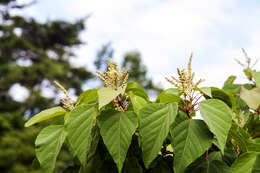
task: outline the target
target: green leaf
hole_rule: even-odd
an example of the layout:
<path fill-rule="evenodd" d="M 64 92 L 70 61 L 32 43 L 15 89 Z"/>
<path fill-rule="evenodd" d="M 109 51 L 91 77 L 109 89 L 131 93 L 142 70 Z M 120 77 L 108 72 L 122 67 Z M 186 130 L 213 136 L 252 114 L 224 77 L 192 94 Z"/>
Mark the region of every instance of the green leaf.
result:
<path fill-rule="evenodd" d="M 54 171 L 56 159 L 64 141 L 66 137 L 66 134 L 64 130 L 64 126 L 62 125 L 52 125 L 43 129 L 39 134 L 36 139 L 35 146 L 36 144 L 36 154 L 37 158 L 39 161 L 44 173 L 50 173 Z"/>
<path fill-rule="evenodd" d="M 128 95 L 130 91 L 131 92 L 135 95 L 143 98 L 148 102 L 149 102 L 149 98 L 147 94 L 138 83 L 134 82 L 128 82 L 127 86 L 125 90 L 125 91 Z"/>
<path fill-rule="evenodd" d="M 97 93 L 98 89 L 91 89 L 87 90 L 81 94 L 80 95 L 77 100 L 76 105 L 84 103 L 85 104 L 87 104 L 93 101 L 98 99 L 98 95 Z"/>
<path fill-rule="evenodd" d="M 65 115 L 66 111 L 61 107 L 57 106 L 59 107 L 55 107 L 48 109 L 44 110 L 39 113 L 35 115 L 25 123 L 25 127 L 28 127 L 35 124 L 45 120 L 50 119 L 57 116 L 64 115 Z"/>
<path fill-rule="evenodd" d="M 260 144 L 258 143 L 253 142 L 252 140 L 248 140 L 247 143 L 248 151 L 256 152 L 260 152 Z"/>
<path fill-rule="evenodd" d="M 202 88 L 198 88 L 194 89 L 197 90 L 201 92 L 203 94 L 210 97 L 211 99 L 212 96 L 211 91 L 211 87 L 200 87 Z"/>
<path fill-rule="evenodd" d="M 193 173 L 232 173 L 232 172 L 231 168 L 226 165 L 226 163 L 220 160 L 211 160 L 213 161 L 207 160 L 203 160 L 203 162 L 199 164 L 197 164 L 188 171 L 186 172 Z"/>
<path fill-rule="evenodd" d="M 241 89 L 240 96 L 246 103 L 249 107 L 255 110 L 260 106 L 260 88 L 255 88 L 251 90 L 248 90 L 243 87 Z"/>
<path fill-rule="evenodd" d="M 232 123 L 232 125 L 229 132 L 229 137 L 233 139 L 235 144 L 239 146 L 240 151 L 245 152 L 249 151 L 248 150 L 248 146 L 247 142 L 250 136 L 249 135 L 246 131 L 235 123 Z"/>
<path fill-rule="evenodd" d="M 231 168 L 234 173 L 252 173 L 252 170 L 254 166 L 254 164 L 256 160 L 258 153 L 254 152 L 246 152 L 248 153 L 244 153 L 239 156 L 232 165 Z"/>
<path fill-rule="evenodd" d="M 220 149 L 224 154 L 224 148 L 226 144 L 227 136 L 232 124 L 232 112 L 228 106 L 223 102 L 219 100 L 214 99 L 210 99 L 208 100 L 202 101 L 199 106 L 200 112 L 203 119 L 209 127 L 210 130 L 216 137 L 220 147 Z"/>
<path fill-rule="evenodd" d="M 226 84 L 228 85 L 224 85 L 224 87 L 222 89 L 227 92 L 234 94 L 236 94 L 240 93 L 241 87 L 241 85 L 237 84 Z"/>
<path fill-rule="evenodd" d="M 155 158 L 158 154 L 161 149 L 163 142 L 166 138 L 169 132 L 170 128 L 170 127 L 173 123 L 177 114 L 178 108 L 178 107 L 177 103 L 169 104 L 161 104 L 155 103 L 157 104 L 149 104 L 144 107 L 140 110 L 141 121 L 140 122 L 140 132 L 142 144 L 142 150 L 143 160 L 146 167 L 147 168 L 148 168 L 150 164 Z"/>
<path fill-rule="evenodd" d="M 96 104 L 82 104 L 71 111 L 67 118 L 65 122 L 65 127 L 67 132 L 68 140 L 70 143 L 75 155 L 78 157 L 82 165 L 84 166 L 86 162 L 87 152 L 89 146 L 91 142 L 91 133 L 94 126 L 95 126 L 97 113 L 97 109 Z"/>
<path fill-rule="evenodd" d="M 250 80 L 251 82 L 252 78 L 252 70 L 249 68 L 247 68 L 243 70 L 244 74 L 247 76 L 248 80 Z"/>
<path fill-rule="evenodd" d="M 98 93 L 99 109 L 108 104 L 115 98 L 119 95 L 123 93 L 124 92 L 126 87 L 121 88 L 121 87 L 116 90 L 112 90 L 111 88 L 105 87 L 99 88 Z"/>
<path fill-rule="evenodd" d="M 208 156 L 208 160 L 210 161 L 217 160 L 222 161 L 222 155 L 220 151 L 214 151 L 216 152 L 211 152 Z"/>
<path fill-rule="evenodd" d="M 254 164 L 252 173 L 259 173 L 260 171 L 260 163 L 259 165 L 260 161 L 260 155 L 259 153 Z"/>
<path fill-rule="evenodd" d="M 260 87 L 260 71 L 258 72 L 257 73 L 255 69 L 254 71 L 251 71 L 253 77 L 255 81 L 257 87 Z"/>
<path fill-rule="evenodd" d="M 231 107 L 234 112 L 237 112 L 236 105 L 236 101 L 234 97 L 231 93 L 227 92 L 222 89 L 217 88 L 215 87 L 211 87 L 211 91 L 212 97 L 213 99 L 217 99 L 221 100 L 226 103 L 229 107 Z"/>
<path fill-rule="evenodd" d="M 209 130 L 207 128 L 206 124 L 201 120 L 185 120 L 173 128 L 171 134 L 172 132 L 172 142 L 173 148 L 175 152 L 174 163 L 174 172 L 181 173 L 183 173 L 188 165 L 189 165 L 203 154 L 206 150 L 210 148 L 212 144 L 212 137 L 213 137 Z"/>
<path fill-rule="evenodd" d="M 122 112 L 115 111 L 109 110 L 111 111 L 105 111 L 100 114 L 99 119 L 100 132 L 104 142 L 110 154 L 117 165 L 118 171 L 121 172 L 126 155 L 129 147 L 131 143 L 132 137 L 136 129 L 138 124 L 138 120 L 136 115 L 134 112 L 130 111 Z"/>
<path fill-rule="evenodd" d="M 228 85 L 233 84 L 233 83 L 236 78 L 236 76 L 229 76 L 227 80 L 224 82 L 224 86 Z"/>
<path fill-rule="evenodd" d="M 163 91 L 163 93 L 162 91 L 158 97 L 157 96 L 156 102 L 163 103 L 169 103 L 180 102 L 181 98 L 180 100 L 180 93 L 178 89 L 176 88 L 170 88 L 166 90 Z"/>
<path fill-rule="evenodd" d="M 133 106 L 134 111 L 137 115 L 140 122 L 140 116 L 139 112 L 141 108 L 142 108 L 146 105 L 148 104 L 147 100 L 144 99 L 144 98 L 134 94 L 131 90 L 130 92 L 128 92 L 129 97 L 130 95 L 131 104 L 132 102 Z"/>

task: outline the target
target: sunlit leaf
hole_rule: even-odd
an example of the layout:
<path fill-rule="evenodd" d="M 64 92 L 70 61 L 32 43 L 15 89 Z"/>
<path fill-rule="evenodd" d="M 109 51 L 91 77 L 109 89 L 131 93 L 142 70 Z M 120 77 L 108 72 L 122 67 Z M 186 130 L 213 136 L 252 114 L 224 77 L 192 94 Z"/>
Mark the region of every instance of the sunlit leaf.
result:
<path fill-rule="evenodd" d="M 121 112 L 115 111 L 109 110 L 111 111 L 105 111 L 100 114 L 99 119 L 100 132 L 104 142 L 110 154 L 117 165 L 118 171 L 121 172 L 126 156 L 129 147 L 131 143 L 132 137 L 138 125 L 138 121 L 137 117 L 135 113 L 131 111 Z"/>
<path fill-rule="evenodd" d="M 248 153 L 244 153 L 239 156 L 232 165 L 231 168 L 234 173 L 252 173 L 253 168 L 257 157 L 258 153 L 254 152 L 246 152 Z"/>
<path fill-rule="evenodd" d="M 55 107 L 41 111 L 41 112 L 35 115 L 25 123 L 25 127 L 28 127 L 32 125 L 48 119 L 50 119 L 57 116 L 65 115 L 66 111 L 62 107 L 58 106 L 59 107 Z"/>
<path fill-rule="evenodd" d="M 63 125 L 52 125 L 43 129 L 39 134 L 36 139 L 35 146 L 36 144 L 36 154 L 37 158 L 39 161 L 44 173 L 52 173 L 55 167 L 55 164 L 56 160 L 66 136 Z"/>
<path fill-rule="evenodd" d="M 232 112 L 230 108 L 223 102 L 219 100 L 213 99 L 208 99 L 210 100 L 205 100 L 201 102 L 199 106 L 201 115 L 206 123 L 209 127 L 210 130 L 216 137 L 220 147 L 220 149 L 224 154 L 224 148 L 226 144 L 227 136 L 232 124 Z"/>
<path fill-rule="evenodd" d="M 165 140 L 169 132 L 170 128 L 170 127 L 173 123 L 177 114 L 178 108 L 177 102 L 172 104 L 149 104 L 142 108 L 140 111 L 141 122 L 140 123 L 140 132 L 142 143 L 142 154 L 144 163 L 147 168 L 148 168 L 150 164 L 155 158 L 160 150 L 164 140 Z"/>
<path fill-rule="evenodd" d="M 186 120 L 176 125 L 178 126 L 173 127 L 171 134 L 172 134 L 172 143 L 175 154 L 174 159 L 174 171 L 178 173 L 183 173 L 188 165 L 189 165 L 204 153 L 205 153 L 205 151 L 211 147 L 212 143 L 213 136 L 207 128 L 206 124 L 201 120 Z"/>
<path fill-rule="evenodd" d="M 103 87 L 99 89 L 98 92 L 98 93 L 99 109 L 108 104 L 119 95 L 123 93 L 124 92 L 126 87 L 121 88 L 121 87 L 117 89 L 119 90 L 114 90 L 110 88 L 106 87 Z"/>
<path fill-rule="evenodd" d="M 68 134 L 68 139 L 74 152 L 74 153 L 79 159 L 82 165 L 84 166 L 86 162 L 86 160 L 88 148 L 91 142 L 91 133 L 94 126 L 95 126 L 97 113 L 97 105 L 95 104 L 82 104 L 71 111 L 67 118 L 65 122 L 65 127 Z"/>
<path fill-rule="evenodd" d="M 255 88 L 251 90 L 248 90 L 243 87 L 241 89 L 240 96 L 247 104 L 249 107 L 255 110 L 260 106 L 260 88 Z"/>

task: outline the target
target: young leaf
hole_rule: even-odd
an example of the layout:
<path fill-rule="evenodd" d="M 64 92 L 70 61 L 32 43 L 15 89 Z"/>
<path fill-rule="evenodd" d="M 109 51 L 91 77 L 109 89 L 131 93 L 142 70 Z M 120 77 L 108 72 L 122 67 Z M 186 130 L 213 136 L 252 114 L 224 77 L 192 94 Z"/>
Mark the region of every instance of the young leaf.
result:
<path fill-rule="evenodd" d="M 254 152 L 247 152 L 249 153 L 244 153 L 239 156 L 232 165 L 231 168 L 234 173 L 252 173 L 252 170 L 254 166 L 258 153 Z"/>
<path fill-rule="evenodd" d="M 158 154 L 161 149 L 162 145 L 168 134 L 170 129 L 170 127 L 173 123 L 177 114 L 178 108 L 177 102 L 172 104 L 149 104 L 144 107 L 140 110 L 140 115 L 141 119 L 140 124 L 140 133 L 142 142 L 143 160 L 146 167 L 147 168 L 148 168 L 150 164 L 155 158 Z"/>
<path fill-rule="evenodd" d="M 105 111 L 100 114 L 99 119 L 100 132 L 104 142 L 108 150 L 116 164 L 119 172 L 121 172 L 126 155 L 129 147 L 131 143 L 132 137 L 136 129 L 138 124 L 138 120 L 136 115 L 134 112 L 130 111 L 122 112 L 115 111 L 109 110 L 111 111 Z"/>
<path fill-rule="evenodd" d="M 68 134 L 67 135 L 72 148 L 74 150 L 74 154 L 78 157 L 82 165 L 84 166 L 86 162 L 87 152 L 89 146 L 91 141 L 91 133 L 94 126 L 95 126 L 97 113 L 97 105 L 95 104 L 82 104 L 71 111 L 67 118 L 65 122 L 65 127 Z"/>
<path fill-rule="evenodd" d="M 211 98 L 212 98 L 211 89 L 211 87 L 203 87 L 196 89 L 201 92 L 201 93 L 210 97 Z"/>
<path fill-rule="evenodd" d="M 235 82 L 236 76 L 229 76 L 227 80 L 224 82 L 224 86 L 233 84 L 234 80 Z"/>
<path fill-rule="evenodd" d="M 39 161 L 44 173 L 50 173 L 54 171 L 56 159 L 64 141 L 66 137 L 66 134 L 64 130 L 64 126 L 62 125 L 52 125 L 43 129 L 39 134 L 36 139 L 35 146 L 36 144 L 36 154 L 37 158 Z"/>
<path fill-rule="evenodd" d="M 149 98 L 147 94 L 138 83 L 134 82 L 128 82 L 127 86 L 125 90 L 125 91 L 128 95 L 130 91 L 131 92 L 135 95 L 141 97 L 147 101 L 148 102 L 149 102 Z"/>
<path fill-rule="evenodd" d="M 103 87 L 99 89 L 98 92 L 98 93 L 99 109 L 108 104 L 115 98 L 120 94 L 122 94 L 125 90 L 126 87 L 120 88 L 122 87 L 118 88 L 118 90 L 117 91 L 107 87 Z"/>
<path fill-rule="evenodd" d="M 58 106 L 59 107 L 55 107 L 48 109 L 44 110 L 39 113 L 35 115 L 25 123 L 25 127 L 28 127 L 42 121 L 58 116 L 63 115 L 65 115 L 66 111 L 62 107 Z"/>
<path fill-rule="evenodd" d="M 199 106 L 200 112 L 203 119 L 209 127 L 210 131 L 215 135 L 218 141 L 220 148 L 223 154 L 224 152 L 224 148 L 226 144 L 227 136 L 232 124 L 232 112 L 228 106 L 223 102 L 219 100 L 214 99 L 210 99 L 208 100 L 202 101 Z"/>
<path fill-rule="evenodd" d="M 241 89 L 240 96 L 246 103 L 249 107 L 255 110 L 260 106 L 260 88 L 255 88 L 251 90 L 248 90 L 243 87 Z"/>
<path fill-rule="evenodd" d="M 257 87 L 260 87 L 260 71 L 257 72 L 256 70 L 252 71 L 251 72 L 253 77 L 255 81 Z"/>
<path fill-rule="evenodd" d="M 148 104 L 147 100 L 144 99 L 144 98 L 134 94 L 131 90 L 130 92 L 128 92 L 129 97 L 130 95 L 131 104 L 132 102 L 133 106 L 134 111 L 137 115 L 140 122 L 140 116 L 139 112 L 141 108 L 142 108 L 146 105 Z"/>
<path fill-rule="evenodd" d="M 156 102 L 163 103 L 169 103 L 180 102 L 180 93 L 178 89 L 176 88 L 170 88 L 166 90 L 165 90 L 157 97 Z"/>
<path fill-rule="evenodd" d="M 77 100 L 76 105 L 79 104 L 83 103 L 86 104 L 87 104 L 97 99 L 98 98 L 98 94 L 97 93 L 98 89 L 90 89 L 88 90 L 87 90 L 81 94 L 80 95 Z"/>
<path fill-rule="evenodd" d="M 201 120 L 185 120 L 173 128 L 171 133 L 172 135 L 172 142 L 173 148 L 175 152 L 174 163 L 174 172 L 181 173 L 183 173 L 188 165 L 190 164 L 203 154 L 208 149 L 209 149 L 212 144 L 212 140 L 213 136 L 207 128 L 206 124 Z"/>

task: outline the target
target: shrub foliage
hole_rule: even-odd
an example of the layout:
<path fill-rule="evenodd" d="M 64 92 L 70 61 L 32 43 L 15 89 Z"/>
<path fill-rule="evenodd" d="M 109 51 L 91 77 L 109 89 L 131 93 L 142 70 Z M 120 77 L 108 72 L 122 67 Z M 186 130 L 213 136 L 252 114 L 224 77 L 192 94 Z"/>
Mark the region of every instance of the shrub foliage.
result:
<path fill-rule="evenodd" d="M 37 158 L 44 172 L 49 173 L 53 172 L 55 168 L 55 163 L 62 145 L 66 145 L 74 157 L 74 165 L 67 165 L 67 172 L 94 173 L 106 172 L 147 173 L 169 173 L 173 172 L 178 173 L 190 172 L 195 173 L 211 172 L 228 173 L 248 173 L 260 171 L 260 119 L 259 115 L 260 103 L 260 73 L 250 67 L 250 58 L 246 56 L 247 64 L 239 63 L 244 67 L 244 71 L 249 81 L 245 84 L 234 84 L 235 76 L 230 76 L 225 82 L 223 88 L 209 87 L 198 87 L 203 80 L 194 83 L 194 74 L 191 69 L 191 57 L 187 69 L 178 69 L 178 77 L 165 78 L 175 87 L 164 90 L 154 101 L 150 101 L 149 96 L 137 82 L 127 82 L 128 76 L 128 70 L 118 71 L 117 63 L 111 63 L 109 59 L 106 73 L 97 72 L 99 77 L 104 83 L 104 87 L 86 90 L 78 98 L 75 104 L 64 88 L 56 82 L 54 83 L 65 93 L 66 98 L 61 101 L 61 106 L 48 109 L 32 117 L 24 126 L 30 126 L 51 118 L 50 125 L 44 128 L 39 134 L 35 142 Z M 193 118 L 199 113 L 202 119 Z"/>

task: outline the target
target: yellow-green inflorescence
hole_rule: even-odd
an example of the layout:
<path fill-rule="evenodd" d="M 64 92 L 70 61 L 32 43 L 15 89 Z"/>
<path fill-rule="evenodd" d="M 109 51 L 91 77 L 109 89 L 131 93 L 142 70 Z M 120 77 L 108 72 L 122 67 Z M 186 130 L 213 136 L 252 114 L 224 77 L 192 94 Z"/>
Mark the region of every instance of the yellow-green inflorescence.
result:
<path fill-rule="evenodd" d="M 74 102 L 72 98 L 69 94 L 67 90 L 59 83 L 56 81 L 53 82 L 55 86 L 61 90 L 65 95 L 66 97 L 66 99 L 61 99 L 61 103 L 65 109 L 69 110 L 70 112 L 74 107 Z"/>
<path fill-rule="evenodd" d="M 190 95 L 199 84 L 205 80 L 201 79 L 195 83 L 193 81 L 195 74 L 192 70 L 191 65 L 193 54 L 191 54 L 188 64 L 188 66 L 187 70 L 185 69 L 179 70 L 181 69 L 177 68 L 178 75 L 179 75 L 178 79 L 173 76 L 170 77 L 173 79 L 170 79 L 166 77 L 166 80 L 172 84 L 176 87 L 186 96 Z"/>
<path fill-rule="evenodd" d="M 123 70 L 120 72 L 118 72 L 118 64 L 115 62 L 113 63 L 112 64 L 110 59 L 107 59 L 108 65 L 108 71 L 104 73 L 97 71 L 98 77 L 103 81 L 105 86 L 115 90 L 118 90 L 119 87 L 124 87 L 126 85 L 128 78 L 128 70 Z"/>
<path fill-rule="evenodd" d="M 98 76 L 103 82 L 105 86 L 110 88 L 116 91 L 125 87 L 126 87 L 128 79 L 129 73 L 128 75 L 128 70 L 123 70 L 119 72 L 118 69 L 118 65 L 115 61 L 113 64 L 109 58 L 107 60 L 108 66 L 107 71 L 103 73 L 102 73 L 99 71 L 97 71 Z M 127 95 L 123 96 L 120 95 L 116 97 L 112 102 L 115 107 L 115 109 L 121 112 L 125 112 L 126 111 L 128 106 L 128 102 L 127 101 L 128 97 Z"/>
<path fill-rule="evenodd" d="M 198 98 L 197 99 L 198 95 L 195 95 L 195 88 L 197 88 L 200 83 L 204 81 L 205 80 L 201 79 L 195 83 L 193 82 L 195 74 L 192 70 L 191 65 L 193 54 L 191 54 L 188 64 L 187 69 L 181 69 L 177 68 L 178 78 L 176 78 L 173 76 L 171 76 L 171 79 L 166 77 L 166 80 L 172 84 L 179 89 L 180 92 L 183 93 L 184 97 L 184 101 L 183 99 L 184 104 L 183 108 L 185 112 L 187 112 L 189 116 L 195 111 L 194 108 L 198 103 L 197 103 L 200 97 Z"/>

